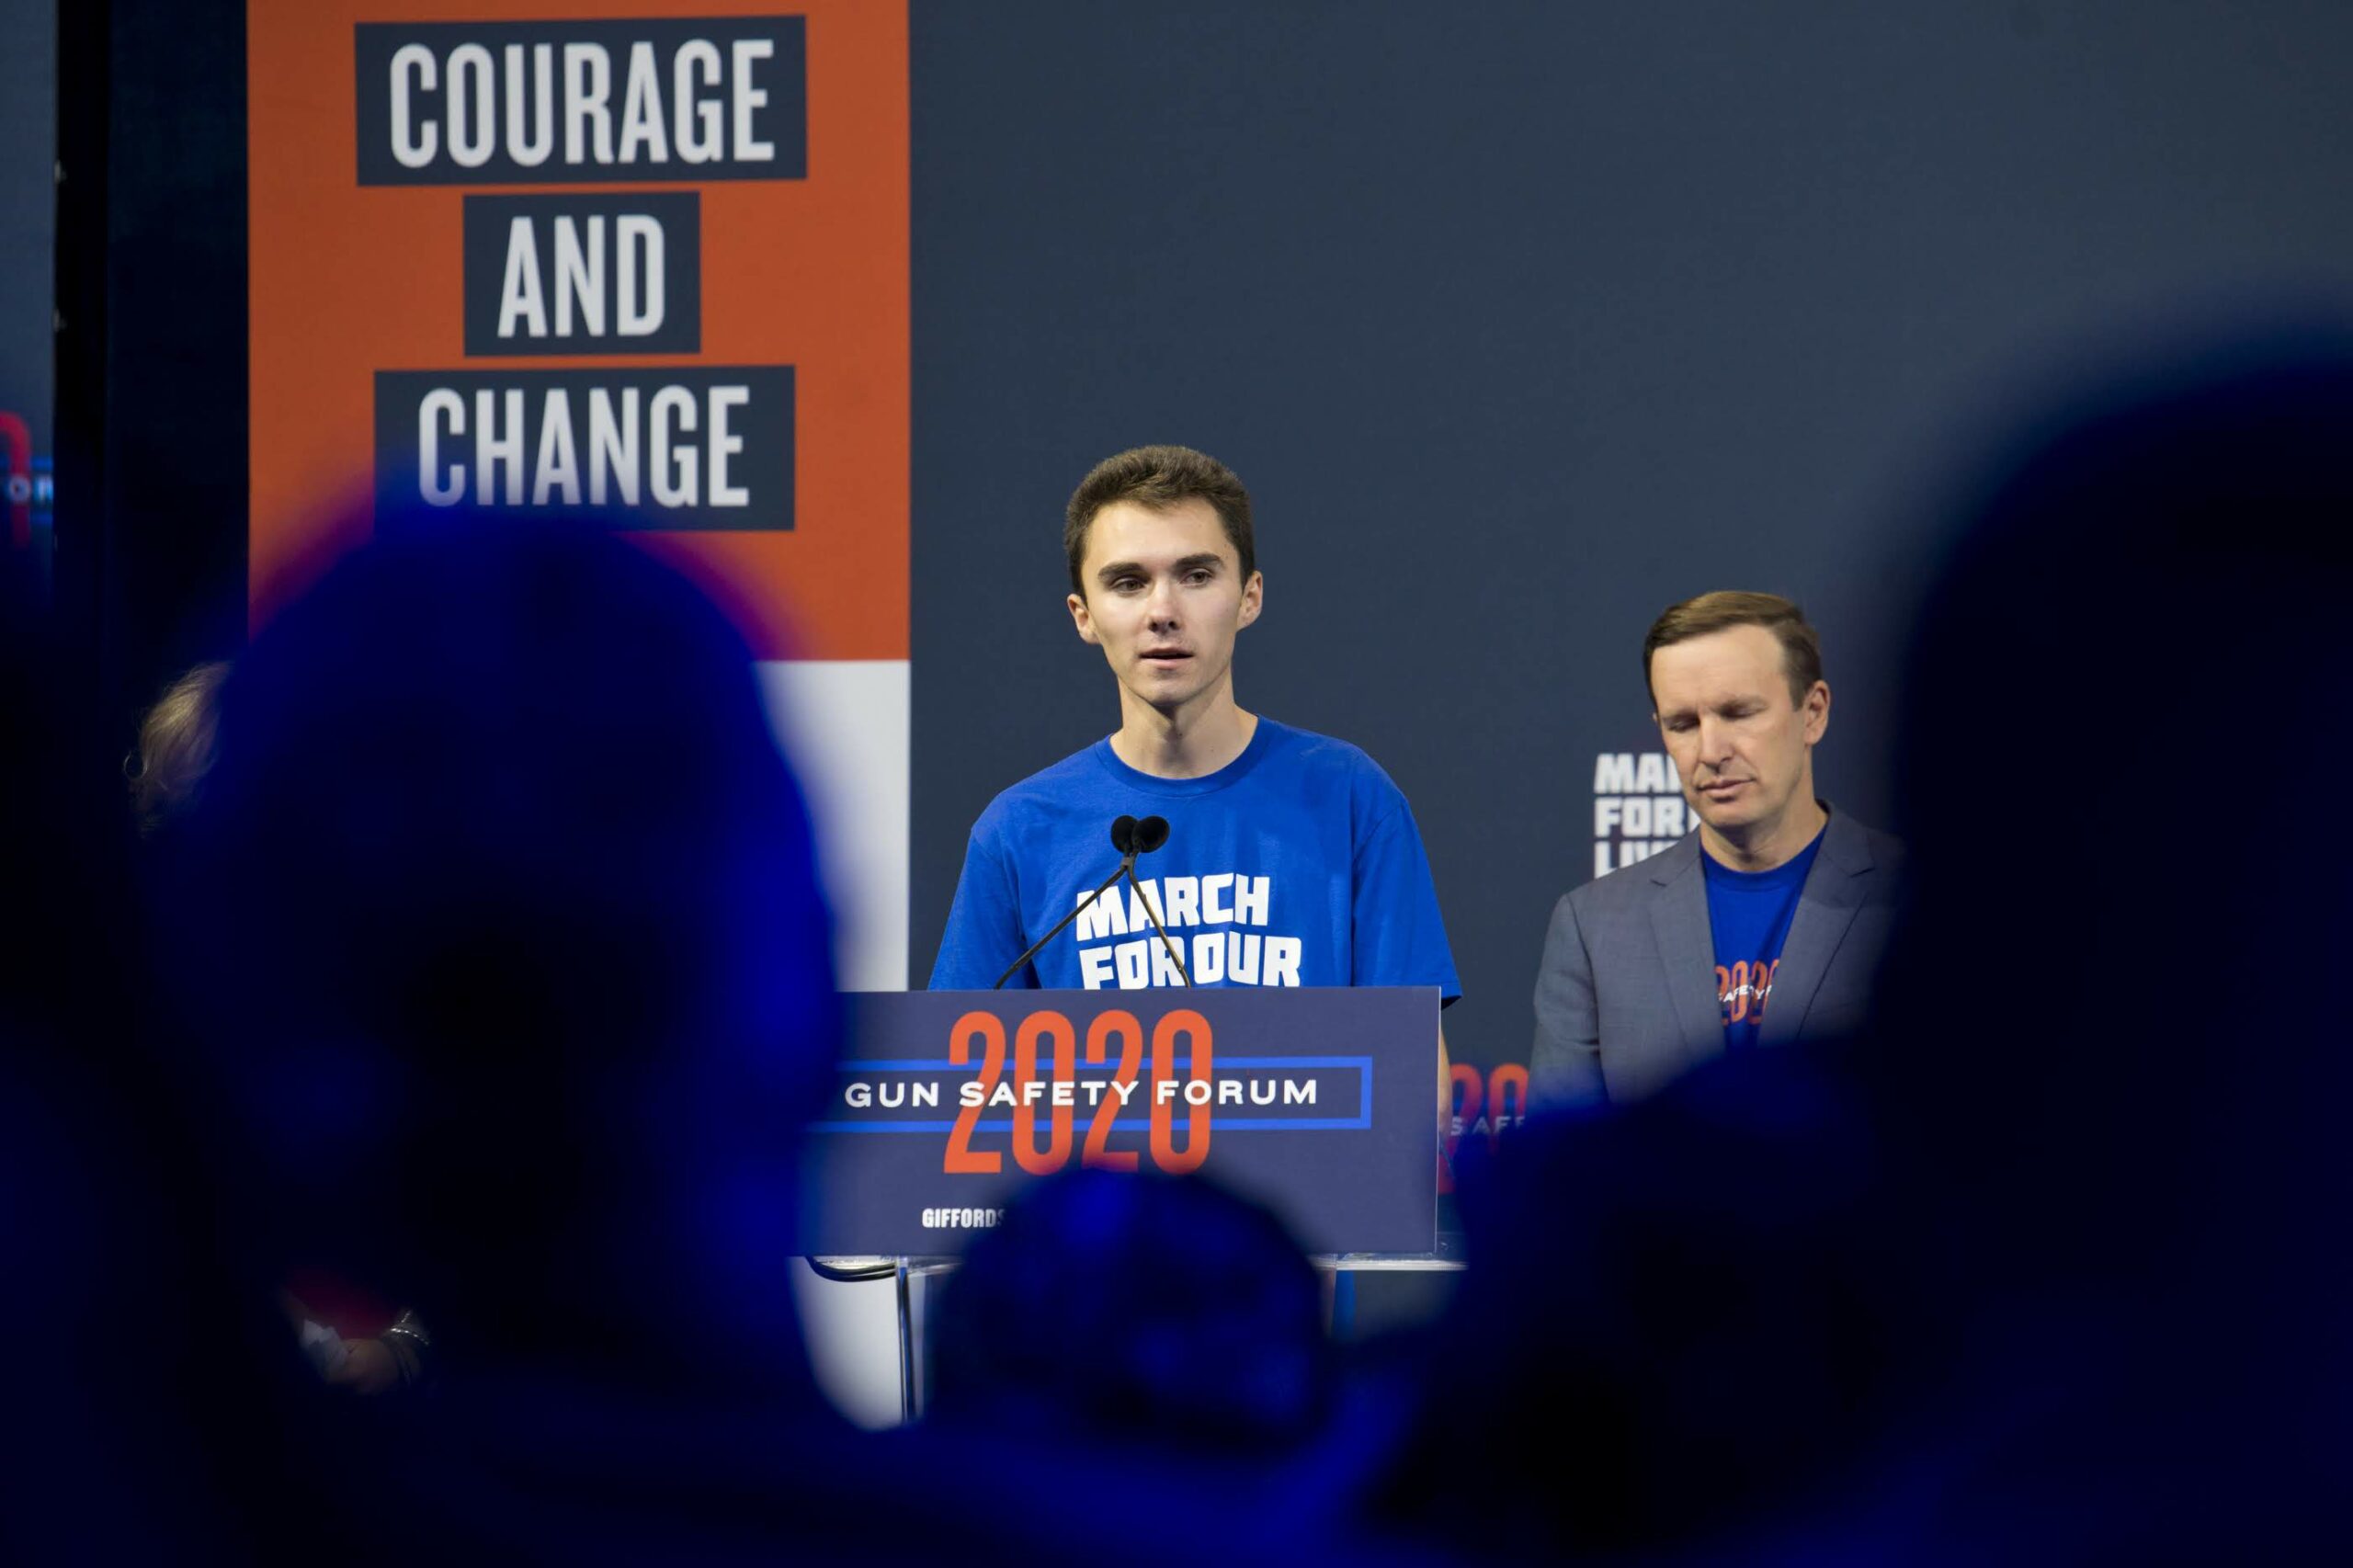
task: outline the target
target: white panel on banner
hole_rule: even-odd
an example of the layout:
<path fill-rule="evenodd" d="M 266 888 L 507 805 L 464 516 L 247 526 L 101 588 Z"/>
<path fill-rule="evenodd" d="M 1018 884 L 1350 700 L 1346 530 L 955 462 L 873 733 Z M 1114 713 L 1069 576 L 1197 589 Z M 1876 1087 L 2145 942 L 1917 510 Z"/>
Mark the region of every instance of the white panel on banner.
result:
<path fill-rule="evenodd" d="M 835 912 L 838 982 L 844 990 L 896 991 L 907 988 L 910 800 L 910 665 L 904 661 L 768 661 L 758 665 L 772 719 L 803 783 L 816 829 L 825 881 Z"/>
<path fill-rule="evenodd" d="M 904 661 L 766 661 L 757 665 L 771 719 L 802 783 L 817 834 L 823 874 L 835 912 L 838 982 L 845 990 L 904 991 L 908 985 L 908 927 L 911 734 L 910 665 Z M 796 1301 L 813 1374 L 829 1401 L 849 1420 L 869 1429 L 892 1426 L 901 1419 L 900 1358 L 895 1285 L 890 1281 L 831 1283 L 801 1267 L 794 1274 Z"/>

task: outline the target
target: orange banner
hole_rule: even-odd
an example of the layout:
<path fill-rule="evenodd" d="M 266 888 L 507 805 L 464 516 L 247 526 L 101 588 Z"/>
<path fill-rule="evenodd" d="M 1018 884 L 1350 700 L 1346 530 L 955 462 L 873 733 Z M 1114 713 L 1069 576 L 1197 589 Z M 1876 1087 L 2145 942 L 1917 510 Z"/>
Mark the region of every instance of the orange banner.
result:
<path fill-rule="evenodd" d="M 348 544 L 354 498 L 567 515 L 624 505 L 648 523 L 631 536 L 695 575 L 736 611 L 761 658 L 904 660 L 908 656 L 909 367 L 907 24 L 904 6 L 884 0 L 813 0 L 795 9 L 699 0 L 686 17 L 644 3 L 255 0 L 248 9 L 252 451 L 251 603 L 256 623 Z"/>

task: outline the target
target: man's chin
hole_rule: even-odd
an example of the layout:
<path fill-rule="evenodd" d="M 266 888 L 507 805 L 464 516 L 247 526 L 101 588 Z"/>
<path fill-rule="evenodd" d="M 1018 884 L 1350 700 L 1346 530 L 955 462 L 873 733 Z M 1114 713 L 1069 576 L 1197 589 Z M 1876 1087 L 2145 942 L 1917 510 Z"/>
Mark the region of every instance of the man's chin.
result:
<path fill-rule="evenodd" d="M 1173 682 L 1147 680 L 1134 682 L 1127 688 L 1137 699 L 1166 717 L 1173 717 L 1199 695 L 1199 688 L 1188 682 L 1180 687 Z"/>
<path fill-rule="evenodd" d="M 1198 696 L 1211 684 L 1199 669 L 1188 665 L 1179 669 L 1165 670 L 1145 666 L 1136 668 L 1127 685 L 1136 696 L 1155 707 L 1171 710 L 1181 707 Z"/>
<path fill-rule="evenodd" d="M 1707 808 L 1702 808 L 1695 804 L 1694 812 L 1701 824 L 1727 836 L 1737 836 L 1754 826 L 1760 813 L 1745 806 L 1730 804 Z"/>

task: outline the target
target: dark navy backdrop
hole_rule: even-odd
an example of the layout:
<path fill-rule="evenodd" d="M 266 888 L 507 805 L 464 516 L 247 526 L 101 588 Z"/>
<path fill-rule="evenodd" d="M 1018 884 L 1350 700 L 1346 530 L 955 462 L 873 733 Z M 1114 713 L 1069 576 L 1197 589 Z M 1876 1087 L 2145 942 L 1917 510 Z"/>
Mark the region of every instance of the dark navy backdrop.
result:
<path fill-rule="evenodd" d="M 1952 454 L 2034 388 L 2156 323 L 2295 292 L 2353 295 L 2353 10 L 2334 0 L 1646 5 L 913 0 L 915 971 L 928 971 L 969 823 L 994 790 L 1109 729 L 1116 713 L 1100 660 L 1069 632 L 1056 540 L 1062 501 L 1094 460 L 1139 440 L 1191 441 L 1233 461 L 1258 496 L 1269 610 L 1242 644 L 1245 703 L 1366 745 L 1416 803 L 1467 990 L 1447 1024 L 1460 1053 L 1490 1062 L 1525 1052 L 1531 978 L 1551 900 L 1591 870 L 1593 756 L 1647 741 L 1634 647 L 1657 608 L 1696 589 L 1735 583 L 1796 594 L 1823 626 L 1838 700 L 1823 774 L 1836 800 L 1884 817 L 1896 656 Z M 236 647 L 244 624 L 245 336 L 242 0 L 92 0 L 62 12 L 59 448 L 84 527 L 60 553 L 60 585 L 97 647 L 96 696 L 128 723 L 165 678 Z M 2074 783 L 2097 757 L 2014 756 L 1999 746 L 2004 704 L 2066 700 L 2081 673 L 2006 671 L 1993 659 L 1982 709 L 1929 718 L 1987 731 L 1987 790 L 2020 814 L 2022 846 L 2080 831 L 2096 806 Z"/>
<path fill-rule="evenodd" d="M 2128 333 L 2258 298 L 2353 285 L 2353 97 L 2342 90 L 2353 12 L 2328 5 L 1575 6 L 1404 3 L 916 6 L 914 9 L 915 737 L 913 971 L 929 968 L 970 822 L 995 790 L 1111 728 L 1117 713 L 1102 660 L 1069 630 L 1057 536 L 1062 502 L 1094 460 L 1139 441 L 1186 441 L 1233 463 L 1256 499 L 1267 609 L 1236 662 L 1244 705 L 1364 744 L 1410 794 L 1428 842 L 1467 995 L 1447 1017 L 1457 1053 L 1483 1062 L 1525 1057 L 1534 970 L 1554 896 L 1591 874 L 1594 754 L 1653 744 L 1635 650 L 1664 604 L 1709 586 L 1764 587 L 1800 597 L 1823 629 L 1837 707 L 1821 768 L 1825 791 L 1863 816 L 1886 818 L 1896 657 L 1939 515 L 1938 478 L 1987 422 Z M 2021 843 L 2081 831 L 2077 758 L 2009 756 L 1998 745 L 2005 702 L 2062 700 L 2077 674 L 1992 669 L 1983 710 L 1934 719 L 1987 730 L 1987 789 L 2021 814 Z"/>

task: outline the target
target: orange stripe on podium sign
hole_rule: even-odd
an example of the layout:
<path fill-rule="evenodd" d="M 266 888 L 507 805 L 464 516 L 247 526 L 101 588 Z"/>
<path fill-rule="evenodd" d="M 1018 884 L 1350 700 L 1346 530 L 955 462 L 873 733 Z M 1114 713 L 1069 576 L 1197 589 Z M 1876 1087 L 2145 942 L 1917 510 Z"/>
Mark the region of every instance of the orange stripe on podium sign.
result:
<path fill-rule="evenodd" d="M 642 521 L 630 536 L 701 580 L 735 612 L 762 658 L 901 661 L 908 657 L 909 367 L 907 20 L 895 0 L 814 0 L 795 8 L 698 0 L 684 16 L 640 2 L 483 5 L 467 0 L 256 0 L 248 6 L 253 620 L 309 582 L 388 506 L 466 504 L 558 517 L 621 506 Z"/>

